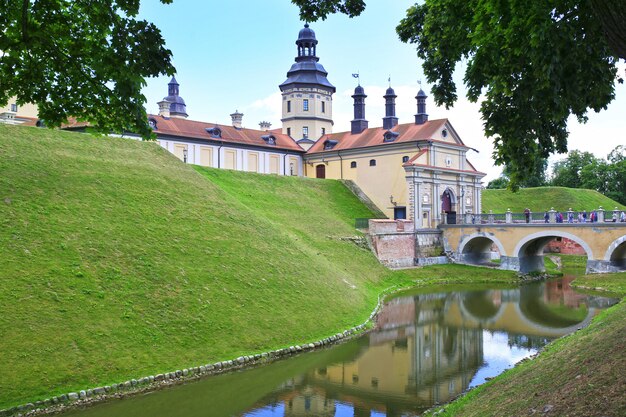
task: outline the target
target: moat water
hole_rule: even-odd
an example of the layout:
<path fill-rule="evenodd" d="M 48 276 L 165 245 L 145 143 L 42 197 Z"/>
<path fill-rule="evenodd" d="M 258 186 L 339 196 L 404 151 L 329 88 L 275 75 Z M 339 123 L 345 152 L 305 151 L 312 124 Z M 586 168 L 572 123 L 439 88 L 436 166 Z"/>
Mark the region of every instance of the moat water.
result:
<path fill-rule="evenodd" d="M 423 293 L 406 293 L 387 302 L 378 317 L 376 331 L 331 348 L 304 354 L 253 369 L 215 376 L 151 393 L 108 402 L 84 409 L 71 411 L 63 416 L 106 417 L 211 417 L 240 416 L 253 417 L 304 416 L 416 416 L 432 405 L 449 401 L 470 388 L 483 383 L 523 359 L 533 355 L 546 344 L 585 325 L 601 310 L 619 301 L 615 299 L 580 294 L 568 286 L 573 277 L 567 276 L 561 279 L 525 285 L 514 289 L 476 287 L 455 291 Z"/>

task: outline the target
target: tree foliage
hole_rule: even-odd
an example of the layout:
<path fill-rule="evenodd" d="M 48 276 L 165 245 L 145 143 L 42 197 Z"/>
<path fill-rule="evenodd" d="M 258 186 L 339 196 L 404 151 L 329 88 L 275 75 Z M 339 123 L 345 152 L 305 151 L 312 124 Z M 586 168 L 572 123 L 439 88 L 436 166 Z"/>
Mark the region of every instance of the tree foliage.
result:
<path fill-rule="evenodd" d="M 538 159 L 545 159 L 554 152 L 567 152 L 567 119 L 572 114 L 581 122 L 586 122 L 588 110 L 601 111 L 614 99 L 618 57 L 625 58 L 622 48 L 626 47 L 623 20 L 619 20 L 626 9 L 626 0 L 603 1 L 573 0 L 523 1 L 519 0 L 427 0 L 411 7 L 396 29 L 400 39 L 416 45 L 418 55 L 423 61 L 423 69 L 437 105 L 453 106 L 457 99 L 457 88 L 452 76 L 459 62 L 467 62 L 464 80 L 470 101 L 480 101 L 486 136 L 493 139 L 495 164 L 508 166 L 512 189 L 518 187 L 532 172 Z M 291 0 L 301 8 L 301 17 L 308 20 L 325 19 L 327 14 L 347 10 L 350 15 L 359 14 L 365 2 L 343 0 Z M 610 26 L 617 19 L 617 28 Z"/>
<path fill-rule="evenodd" d="M 565 159 L 555 162 L 553 166 L 553 173 L 551 183 L 554 186 L 559 186 L 573 188 L 582 188 L 583 182 L 581 177 L 583 168 L 588 165 L 597 165 L 598 159 L 591 153 L 574 150 L 569 152 L 568 156 Z"/>
<path fill-rule="evenodd" d="M 63 1 L 51 0 L 0 0 L 0 104 L 6 104 L 10 97 L 17 97 L 17 104 L 34 103 L 38 105 L 40 118 L 50 127 L 57 127 L 71 117 L 90 122 L 96 129 L 105 132 L 134 131 L 146 137 L 150 136 L 144 105 L 146 100 L 141 91 L 147 77 L 175 73 L 171 61 L 171 51 L 167 50 L 159 29 L 151 23 L 137 19 L 140 0 L 101 0 L 96 2 L 88 0 Z M 159 0 L 164 4 L 173 0 Z"/>
<path fill-rule="evenodd" d="M 501 176 L 489 182 L 486 188 L 489 189 L 504 189 L 508 188 L 509 184 L 509 179 L 502 175 Z"/>
<path fill-rule="evenodd" d="M 608 154 L 606 159 L 597 158 L 589 152 L 571 151 L 565 159 L 556 162 L 553 166 L 553 174 L 551 185 L 564 187 L 593 189 L 622 204 L 626 204 L 626 148 L 620 145 Z"/>

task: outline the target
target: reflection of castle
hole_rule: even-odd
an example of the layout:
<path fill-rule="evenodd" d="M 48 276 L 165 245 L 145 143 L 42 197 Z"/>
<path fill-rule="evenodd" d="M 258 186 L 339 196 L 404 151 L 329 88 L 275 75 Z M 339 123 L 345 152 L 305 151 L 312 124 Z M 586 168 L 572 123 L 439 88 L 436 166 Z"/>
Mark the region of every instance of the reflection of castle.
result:
<path fill-rule="evenodd" d="M 419 296 L 394 299 L 386 306 L 379 319 L 382 329 L 371 334 L 369 348 L 354 360 L 316 370 L 307 380 L 313 385 L 326 387 L 327 392 L 335 392 L 338 399 L 349 399 L 356 409 L 385 411 L 388 415 L 395 415 L 393 410 L 420 410 L 434 403 L 447 401 L 458 395 L 466 389 L 483 359 L 482 346 L 482 331 L 478 329 L 461 329 L 443 325 L 443 300 L 437 296 Z"/>
<path fill-rule="evenodd" d="M 385 305 L 378 318 L 378 330 L 369 334 L 367 340 L 355 340 L 334 349 L 344 358 L 329 365 L 320 366 L 306 374 L 288 381 L 275 392 L 271 402 L 282 403 L 285 416 L 333 416 L 340 413 L 342 407 L 351 408 L 354 416 L 370 416 L 374 410 L 389 416 L 418 414 L 435 403 L 447 402 L 466 390 L 484 363 L 483 336 L 485 330 L 507 331 L 509 345 L 529 349 L 543 346 L 552 338 L 595 315 L 595 299 L 576 295 L 569 288 L 567 280 L 563 285 L 552 282 L 525 286 L 519 289 L 479 291 L 420 295 L 393 299 Z"/>

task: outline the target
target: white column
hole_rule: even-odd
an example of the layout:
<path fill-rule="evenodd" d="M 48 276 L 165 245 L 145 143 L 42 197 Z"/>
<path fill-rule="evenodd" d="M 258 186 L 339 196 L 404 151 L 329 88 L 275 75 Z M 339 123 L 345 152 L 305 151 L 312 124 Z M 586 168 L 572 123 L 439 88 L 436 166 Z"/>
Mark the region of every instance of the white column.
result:
<path fill-rule="evenodd" d="M 433 193 L 431 205 L 433 213 L 432 213 L 435 221 L 435 225 L 437 225 L 440 221 L 440 217 L 441 213 L 440 212 L 441 202 L 440 200 L 441 198 L 439 194 L 439 184 L 433 183 Z M 434 179 L 435 181 L 438 179 Z"/>

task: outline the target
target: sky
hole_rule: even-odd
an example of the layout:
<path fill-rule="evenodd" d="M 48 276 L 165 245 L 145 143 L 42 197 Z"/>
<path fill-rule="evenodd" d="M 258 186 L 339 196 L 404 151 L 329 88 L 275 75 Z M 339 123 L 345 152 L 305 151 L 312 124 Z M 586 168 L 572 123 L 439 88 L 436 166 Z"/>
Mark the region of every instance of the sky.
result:
<path fill-rule="evenodd" d="M 167 46 L 172 52 L 181 94 L 186 103 L 189 119 L 230 125 L 230 114 L 237 110 L 244 113 L 243 127 L 259 129 L 258 123 L 263 120 L 271 122 L 274 129 L 280 127 L 281 107 L 279 84 L 284 81 L 297 53 L 295 42 L 304 23 L 299 18 L 299 9 L 288 0 L 177 0 L 166 6 L 157 0 L 143 0 L 139 16 L 156 24 L 161 30 Z M 327 20 L 310 23 L 318 38 L 317 55 L 329 74 L 328 79 L 338 89 L 333 98 L 334 133 L 349 130 L 353 118 L 352 93 L 358 82 L 351 74 L 359 72 L 366 95 L 366 115 L 370 127 L 381 126 L 384 113 L 384 94 L 389 78 L 397 95 L 396 110 L 400 123 L 412 122 L 416 109 L 415 95 L 419 89 L 418 81 L 429 96 L 431 86 L 426 83 L 414 45 L 401 43 L 394 29 L 414 1 L 408 0 L 370 0 L 363 15 L 351 19 L 344 15 L 332 15 Z M 479 152 L 469 151 L 468 158 L 478 170 L 486 173 L 485 183 L 499 176 L 502 169 L 493 165 L 491 139 L 485 138 L 478 103 L 470 103 L 465 97 L 465 89 L 462 82 L 463 68 L 461 63 L 455 73 L 459 99 L 453 108 L 436 107 L 431 96 L 427 100 L 427 111 L 430 119 L 448 118 L 466 145 Z M 591 152 L 604 159 L 612 149 L 621 144 L 626 145 L 626 84 L 616 86 L 616 98 L 602 113 L 589 112 L 589 122 L 581 126 L 572 116 L 569 121 L 569 148 Z M 158 114 L 157 102 L 167 95 L 168 77 L 149 78 L 143 92 L 147 99 L 147 111 Z M 549 161 L 561 159 L 566 155 L 557 155 Z M 626 67 L 622 61 L 620 70 L 623 75 Z"/>

